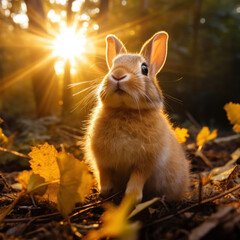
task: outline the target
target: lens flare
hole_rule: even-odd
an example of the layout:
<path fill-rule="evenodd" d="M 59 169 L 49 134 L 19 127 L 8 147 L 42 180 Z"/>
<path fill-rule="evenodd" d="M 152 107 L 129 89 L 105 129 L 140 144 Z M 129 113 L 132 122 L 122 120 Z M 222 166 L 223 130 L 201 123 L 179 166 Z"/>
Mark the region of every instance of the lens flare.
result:
<path fill-rule="evenodd" d="M 86 38 L 81 32 L 76 32 L 76 31 L 73 27 L 69 27 L 67 28 L 63 28 L 60 33 L 56 38 L 53 45 L 53 55 L 66 59 L 64 60 L 69 59 L 71 62 L 75 60 L 75 58 L 81 58 L 82 54 L 85 52 Z"/>

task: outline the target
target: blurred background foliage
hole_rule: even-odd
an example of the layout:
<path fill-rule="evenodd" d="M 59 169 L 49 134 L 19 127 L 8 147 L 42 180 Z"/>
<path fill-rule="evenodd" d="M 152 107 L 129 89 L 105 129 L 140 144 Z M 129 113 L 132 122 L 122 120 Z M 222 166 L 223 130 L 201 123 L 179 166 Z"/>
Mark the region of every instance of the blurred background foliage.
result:
<path fill-rule="evenodd" d="M 108 71 L 105 61 L 105 36 L 110 33 L 116 34 L 123 41 L 130 52 L 138 52 L 142 44 L 156 32 L 163 29 L 170 34 L 168 58 L 164 67 L 158 78 L 166 100 L 166 106 L 174 121 L 178 124 L 187 122 L 202 125 L 219 126 L 223 129 L 229 127 L 223 108 L 224 104 L 230 101 L 240 103 L 240 3 L 236 0 L 180 0 L 173 1 L 163 0 L 74 0 L 0 0 L 0 115 L 5 121 L 5 125 L 9 130 L 16 128 L 17 122 L 22 122 L 26 119 L 34 119 L 51 115 L 56 115 L 70 125 L 81 126 L 81 121 L 86 119 L 92 105 L 94 94 L 89 93 Z M 61 56 L 52 56 L 51 44 L 62 29 L 73 25 L 82 38 L 79 42 L 82 48 L 81 54 L 74 61 L 70 62 Z M 67 87 L 70 83 L 87 82 L 73 88 Z M 81 90 L 86 90 L 76 96 L 71 95 Z"/>

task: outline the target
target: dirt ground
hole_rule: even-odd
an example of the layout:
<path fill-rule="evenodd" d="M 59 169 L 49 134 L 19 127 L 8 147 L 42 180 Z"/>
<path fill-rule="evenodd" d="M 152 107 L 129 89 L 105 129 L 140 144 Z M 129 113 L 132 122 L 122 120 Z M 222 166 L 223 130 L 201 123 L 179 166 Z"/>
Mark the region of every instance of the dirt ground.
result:
<path fill-rule="evenodd" d="M 212 166 L 210 167 L 197 153 L 197 148 L 195 143 L 184 144 L 191 167 L 191 189 L 188 194 L 185 201 L 178 203 L 171 203 L 167 202 L 162 198 L 146 208 L 132 218 L 131 221 L 137 221 L 141 222 L 141 227 L 138 233 L 138 239 L 189 239 L 193 240 L 198 239 L 239 239 L 240 235 L 240 153 L 240 138 L 238 134 L 214 140 L 205 144 L 201 152 L 206 157 Z M 64 220 L 57 210 L 56 204 L 43 197 L 27 195 L 19 199 L 12 211 L 8 214 L 0 225 L 0 239 L 82 239 L 88 232 L 100 228 L 102 223 L 100 218 L 104 211 L 104 206 L 105 202 L 118 202 L 121 197 L 121 194 L 114 195 L 107 199 L 102 199 L 98 194 L 94 188 L 91 194 L 83 205 L 77 205 L 70 217 L 72 225 L 70 226 L 68 222 Z M 17 198 L 18 190 L 14 189 L 12 184 L 16 183 L 16 177 L 21 170 L 28 168 L 28 165 L 20 165 L 13 162 L 1 164 L 0 193 L 0 214 Z M 78 150 L 78 146 L 73 144 L 72 146 L 66 146 L 67 151 L 71 152 L 81 159 L 82 153 Z M 15 156 L 16 159 L 24 158 L 21 156 Z M 3 153 L 9 156 L 14 153 Z M 226 164 L 233 160 L 231 164 Z"/>

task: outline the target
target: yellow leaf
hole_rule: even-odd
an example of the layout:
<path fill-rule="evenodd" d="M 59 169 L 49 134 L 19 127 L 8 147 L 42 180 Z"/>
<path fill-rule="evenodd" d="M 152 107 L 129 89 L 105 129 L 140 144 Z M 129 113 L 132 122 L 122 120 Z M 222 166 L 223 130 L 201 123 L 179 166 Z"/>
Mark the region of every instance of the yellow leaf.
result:
<path fill-rule="evenodd" d="M 189 137 L 188 130 L 188 129 L 176 127 L 175 129 L 175 133 L 179 143 L 183 143 L 187 141 L 185 140 Z"/>
<path fill-rule="evenodd" d="M 48 201 L 52 202 L 57 204 L 58 200 L 57 198 L 57 194 L 59 189 L 59 183 L 52 183 L 50 184 L 49 184 L 47 189 L 44 195 L 43 194 L 43 198 L 48 199 Z"/>
<path fill-rule="evenodd" d="M 0 145 L 2 145 L 8 143 L 8 139 L 3 132 L 1 128 L 0 129 Z"/>
<path fill-rule="evenodd" d="M 136 215 L 145 209 L 152 205 L 156 202 L 160 200 L 160 199 L 161 198 L 158 197 L 154 198 L 145 202 L 137 204 L 135 208 L 128 217 L 129 219 Z"/>
<path fill-rule="evenodd" d="M 230 122 L 230 123 L 234 125 L 233 128 L 234 131 L 238 133 L 240 133 L 240 104 L 236 103 L 235 103 L 229 102 L 231 103 L 225 104 L 224 109 L 226 111 L 228 119 Z"/>
<path fill-rule="evenodd" d="M 217 131 L 216 129 L 214 130 L 210 133 L 210 131 L 208 127 L 204 126 L 200 131 L 197 136 L 196 140 L 197 142 L 197 146 L 201 147 L 202 146 L 203 146 L 205 142 L 212 140 L 217 137 Z"/>
<path fill-rule="evenodd" d="M 91 174 L 89 173 L 87 165 L 83 162 L 82 162 L 77 159 L 72 155 L 61 151 L 58 155 L 57 160 L 60 172 L 60 184 L 58 194 L 58 208 L 62 215 L 67 218 L 69 213 L 70 213 L 77 202 L 84 202 L 85 196 L 89 193 L 93 183 L 93 179 Z"/>
<path fill-rule="evenodd" d="M 35 174 L 31 171 L 29 171 L 25 170 L 17 176 L 17 181 L 22 185 L 22 189 L 28 192 L 29 193 L 35 193 L 39 195 L 43 195 L 45 192 L 47 188 L 47 186 L 39 187 L 38 189 L 38 186 L 43 184 L 44 182 L 45 184 L 44 178 L 42 178 L 39 174 Z M 35 189 L 36 189 L 36 191 L 32 191 Z"/>
<path fill-rule="evenodd" d="M 32 171 L 29 171 L 26 170 L 22 171 L 19 175 L 18 173 L 17 180 L 20 184 L 21 184 L 23 189 L 26 190 L 27 188 L 27 184 L 28 186 L 29 179 L 32 173 Z"/>
<path fill-rule="evenodd" d="M 56 180 L 60 178 L 59 167 L 58 169 L 57 158 L 56 160 L 57 156 L 58 153 L 54 146 L 47 143 L 32 148 L 32 150 L 29 154 L 30 158 L 31 158 L 30 163 L 33 173 L 38 174 L 45 179 L 46 182 L 50 182 Z"/>
<path fill-rule="evenodd" d="M 236 103 L 235 103 L 229 102 L 231 103 L 225 104 L 224 109 L 227 113 L 227 116 L 231 124 L 240 124 L 240 104 Z"/>
<path fill-rule="evenodd" d="M 93 230 L 89 232 L 89 233 L 85 238 L 85 240 L 95 240 L 105 238 L 129 239 L 137 239 L 137 232 L 141 225 L 137 222 L 131 224 L 128 220 L 128 216 L 131 210 L 135 203 L 135 196 L 133 195 L 127 195 L 123 200 L 120 205 L 121 206 L 115 206 L 111 204 L 108 204 L 106 210 L 103 214 L 101 218 L 101 219 L 103 223 L 101 228 L 97 230 Z"/>
<path fill-rule="evenodd" d="M 233 127 L 233 129 L 236 133 L 240 133 L 240 124 L 235 124 Z"/>
<path fill-rule="evenodd" d="M 46 191 L 48 186 L 43 184 L 45 183 L 45 181 L 43 177 L 42 177 L 38 174 L 36 174 L 32 173 L 29 179 L 27 187 L 27 191 L 28 193 L 32 193 L 32 194 L 34 193 L 39 195 L 43 195 Z"/>

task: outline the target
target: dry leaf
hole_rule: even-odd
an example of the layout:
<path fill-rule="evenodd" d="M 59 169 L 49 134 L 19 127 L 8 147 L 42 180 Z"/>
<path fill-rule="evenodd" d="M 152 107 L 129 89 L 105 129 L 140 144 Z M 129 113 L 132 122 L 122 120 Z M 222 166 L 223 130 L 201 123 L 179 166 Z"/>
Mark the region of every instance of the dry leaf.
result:
<path fill-rule="evenodd" d="M 240 104 L 236 103 L 235 103 L 229 102 L 231 103 L 225 104 L 224 109 L 226 111 L 228 119 L 230 122 L 230 123 L 234 125 L 233 128 L 234 131 L 238 133 L 240 133 Z"/>
<path fill-rule="evenodd" d="M 240 148 L 239 148 L 236 150 L 231 154 L 232 158 L 231 160 L 227 162 L 224 166 L 215 168 L 211 170 L 208 176 L 208 179 L 217 181 L 221 181 L 226 180 L 235 169 L 237 166 L 236 162 L 240 156 Z"/>
<path fill-rule="evenodd" d="M 2 128 L 0 128 L 0 145 L 3 145 L 8 143 L 8 139 L 5 135 L 2 130 Z"/>
<path fill-rule="evenodd" d="M 31 171 L 24 170 L 24 171 L 17 176 L 17 180 L 21 185 L 23 190 L 24 190 L 28 193 L 34 193 L 39 195 L 43 195 L 45 192 L 47 188 L 47 185 L 38 188 L 38 186 L 43 184 L 44 183 L 45 183 L 44 177 L 43 179 L 39 174 L 35 174 Z M 34 190 L 35 189 L 37 190 Z"/>
<path fill-rule="evenodd" d="M 228 179 L 228 178 L 235 169 L 236 169 L 237 165 L 233 165 L 235 166 L 228 166 L 228 169 L 226 169 L 226 166 L 220 167 L 222 168 L 212 169 L 217 171 L 213 172 L 215 173 L 214 174 L 216 174 L 216 175 L 213 176 L 211 175 L 212 173 L 210 173 L 210 176 L 209 176 L 211 180 L 220 181 L 222 181 Z M 216 173 L 217 172 L 217 174 Z"/>
<path fill-rule="evenodd" d="M 32 173 L 32 171 L 25 170 L 23 171 L 19 174 L 18 175 L 16 180 L 21 184 L 22 188 L 22 189 L 26 190 L 27 188 L 27 184 L 28 186 L 29 179 Z"/>
<path fill-rule="evenodd" d="M 175 129 L 175 133 L 177 138 L 179 142 L 179 143 L 183 143 L 187 141 L 185 140 L 189 137 L 188 130 L 188 129 L 176 127 Z"/>
<path fill-rule="evenodd" d="M 58 155 L 57 160 L 60 172 L 60 184 L 58 194 L 58 208 L 62 215 L 67 218 L 69 213 L 70 213 L 77 202 L 84 202 L 85 196 L 89 194 L 91 188 L 93 183 L 93 179 L 91 174 L 89 173 L 87 165 L 83 162 L 82 162 L 77 159 L 72 155 L 61 151 Z"/>
<path fill-rule="evenodd" d="M 44 145 L 39 145 L 35 147 L 33 147 L 31 152 L 29 153 L 30 159 L 31 157 L 30 164 L 30 165 L 34 173 L 39 175 L 44 178 L 46 182 L 50 182 L 56 180 L 60 178 L 60 175 L 58 166 L 56 158 L 58 153 L 54 146 L 47 143 L 42 144 Z"/>
<path fill-rule="evenodd" d="M 52 183 L 50 184 L 49 184 L 47 189 L 44 195 L 43 194 L 43 198 L 47 199 L 48 201 L 53 202 L 57 204 L 58 200 L 57 198 L 57 194 L 59 189 L 59 183 Z"/>
<path fill-rule="evenodd" d="M 127 195 L 122 201 L 120 205 L 121 206 L 115 206 L 111 204 L 108 204 L 106 210 L 103 214 L 101 218 L 101 219 L 103 223 L 101 228 L 97 230 L 93 230 L 89 232 L 89 233 L 85 238 L 85 240 L 95 240 L 105 238 L 114 238 L 127 240 L 126 239 L 132 240 L 137 239 L 137 232 L 140 227 L 140 226 L 139 222 L 130 223 L 128 220 L 128 215 L 135 203 L 135 196 L 133 195 Z"/>
<path fill-rule="evenodd" d="M 142 203 L 137 204 L 137 205 L 133 211 L 131 213 L 128 218 L 130 218 L 136 215 L 140 212 L 142 211 L 153 204 L 159 200 L 161 199 L 159 198 L 154 198 L 150 200 Z"/>
<path fill-rule="evenodd" d="M 217 137 L 217 131 L 216 129 L 214 130 L 210 133 L 210 131 L 208 127 L 204 126 L 200 131 L 197 136 L 196 140 L 197 142 L 197 146 L 201 147 L 202 146 L 203 146 L 205 142 L 212 140 Z"/>
<path fill-rule="evenodd" d="M 27 192 L 30 193 L 34 194 L 43 195 L 46 191 L 48 186 L 47 185 L 43 185 L 45 182 L 44 178 L 42 177 L 38 174 L 36 174 L 32 173 L 29 179 L 27 187 Z"/>

